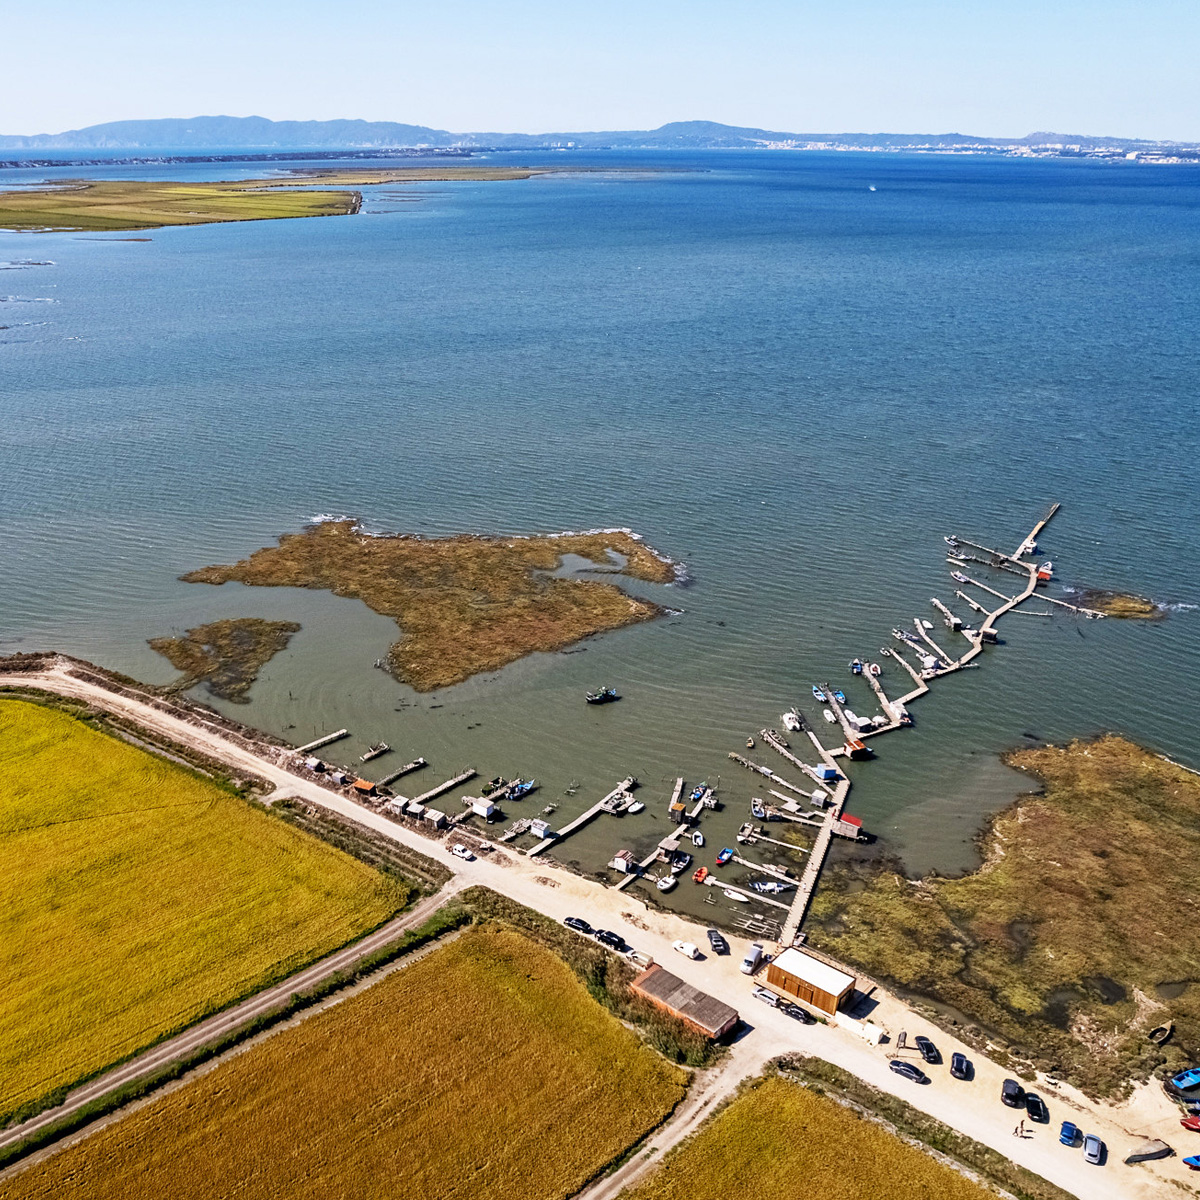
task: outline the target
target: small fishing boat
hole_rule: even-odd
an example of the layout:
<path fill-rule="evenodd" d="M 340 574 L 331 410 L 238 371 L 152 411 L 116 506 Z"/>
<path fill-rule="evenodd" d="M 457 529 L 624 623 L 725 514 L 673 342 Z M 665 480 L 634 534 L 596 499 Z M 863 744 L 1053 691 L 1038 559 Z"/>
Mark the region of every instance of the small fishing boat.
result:
<path fill-rule="evenodd" d="M 819 702 L 824 703 L 827 698 L 825 692 L 816 685 L 812 685 L 812 691 L 813 697 Z"/>
<path fill-rule="evenodd" d="M 833 693 L 833 698 L 840 704 L 846 704 L 846 695 L 840 690 L 835 690 Z"/>
<path fill-rule="evenodd" d="M 1051 580 L 1053 576 L 1053 565 L 1052 561 L 1048 560 L 1039 565 L 1036 575 L 1038 582 L 1047 582 Z"/>
<path fill-rule="evenodd" d="M 381 742 L 370 746 L 367 751 L 360 756 L 360 761 L 367 762 L 388 752 L 391 748 L 387 743 Z"/>
<path fill-rule="evenodd" d="M 746 743 L 746 749 L 754 749 L 755 743 L 753 737 L 748 737 Z"/>
<path fill-rule="evenodd" d="M 750 898 L 742 894 L 731 889 L 724 889 L 724 895 L 730 899 L 740 903 L 750 903 Z"/>
<path fill-rule="evenodd" d="M 678 881 L 677 876 L 670 873 L 659 878 L 656 882 L 656 888 L 661 892 L 666 892 L 675 887 Z"/>
<path fill-rule="evenodd" d="M 957 549 L 960 543 L 954 536 L 945 536 L 943 540 L 947 545 L 953 549 Z"/>
<path fill-rule="evenodd" d="M 925 619 L 918 618 L 917 620 L 920 626 L 927 631 L 934 629 L 933 623 Z"/>
<path fill-rule="evenodd" d="M 966 563 L 970 561 L 969 556 L 963 553 L 957 552 L 951 552 L 946 556 L 950 559 L 957 562 Z"/>
<path fill-rule="evenodd" d="M 751 889 L 763 894 L 776 895 L 781 894 L 795 885 L 773 880 L 771 881 L 760 881 L 749 883 Z"/>
<path fill-rule="evenodd" d="M 642 812 L 645 808 L 645 804 L 642 802 L 634 800 L 628 807 L 626 811 L 630 814 L 634 814 Z"/>
<path fill-rule="evenodd" d="M 517 779 L 510 786 L 508 790 L 508 797 L 511 799 L 519 799 L 531 793 L 537 786 L 536 781 L 532 780 L 525 780 Z"/>
<path fill-rule="evenodd" d="M 692 855 L 684 851 L 678 850 L 671 856 L 670 867 L 672 874 L 679 874 L 686 870 L 691 864 L 693 860 Z"/>
<path fill-rule="evenodd" d="M 592 691 L 585 692 L 585 699 L 588 704 L 602 704 L 618 700 L 620 698 L 613 687 L 602 687 Z"/>
<path fill-rule="evenodd" d="M 869 665 L 868 669 L 871 675 L 878 678 L 882 673 L 882 669 L 878 663 L 871 662 Z"/>
<path fill-rule="evenodd" d="M 706 789 L 706 784 L 699 784 L 694 788 L 690 794 L 691 801 L 696 802 L 701 800 Z"/>
<path fill-rule="evenodd" d="M 508 781 L 502 777 L 495 777 L 482 786 L 482 794 L 486 797 L 508 786 Z"/>
<path fill-rule="evenodd" d="M 829 709 L 823 709 L 823 718 L 829 723 L 833 724 L 836 723 L 837 719 L 834 713 Z"/>
<path fill-rule="evenodd" d="M 951 573 L 951 578 L 960 583 L 969 583 L 970 581 L 964 573 L 957 571 Z"/>
<path fill-rule="evenodd" d="M 731 860 L 734 854 L 733 849 L 726 847 L 719 852 L 716 858 L 716 866 L 723 866 Z"/>
<path fill-rule="evenodd" d="M 691 840 L 694 846 L 699 847 L 704 847 L 705 841 L 704 836 L 700 830 L 694 830 L 691 835 Z"/>
<path fill-rule="evenodd" d="M 751 802 L 751 810 L 754 817 L 760 820 L 764 820 L 766 816 L 765 806 L 760 798 L 754 797 Z"/>
<path fill-rule="evenodd" d="M 782 714 L 781 719 L 783 725 L 786 730 L 790 732 L 800 732 L 803 728 L 803 722 L 796 710 L 792 709 Z"/>
<path fill-rule="evenodd" d="M 863 663 L 861 659 L 855 658 L 850 664 L 851 669 L 853 674 L 860 675 L 863 673 Z"/>
<path fill-rule="evenodd" d="M 703 884 L 709 875 L 709 871 L 707 867 L 701 866 L 692 876 L 694 882 L 698 884 Z"/>

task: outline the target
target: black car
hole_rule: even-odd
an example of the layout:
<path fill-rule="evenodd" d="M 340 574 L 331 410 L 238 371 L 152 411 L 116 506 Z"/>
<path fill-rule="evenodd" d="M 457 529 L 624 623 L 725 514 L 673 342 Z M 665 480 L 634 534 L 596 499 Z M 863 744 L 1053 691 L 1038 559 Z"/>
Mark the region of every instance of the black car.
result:
<path fill-rule="evenodd" d="M 918 1035 L 915 1039 L 915 1044 L 925 1062 L 929 1064 L 935 1064 L 940 1063 L 941 1059 L 940 1053 L 934 1044 L 926 1037 L 922 1035 Z"/>
<path fill-rule="evenodd" d="M 1049 1114 L 1048 1109 L 1043 1099 L 1035 1093 L 1027 1092 L 1025 1096 L 1025 1105 L 1028 1116 L 1035 1122 L 1045 1124 L 1049 1122 Z"/>
<path fill-rule="evenodd" d="M 804 1024 L 812 1024 L 816 1019 L 798 1005 L 791 1003 L 784 1003 L 781 1007 L 782 1011 L 790 1017 L 799 1021 Z"/>
<path fill-rule="evenodd" d="M 1010 1079 L 1005 1079 L 1002 1085 L 1002 1101 L 1007 1106 L 1020 1109 L 1025 1103 L 1025 1090 L 1017 1081 Z"/>
<path fill-rule="evenodd" d="M 918 1068 L 913 1064 L 893 1058 L 888 1065 L 894 1072 L 915 1083 L 928 1083 L 928 1077 Z"/>
<path fill-rule="evenodd" d="M 950 1065 L 950 1073 L 952 1077 L 961 1080 L 970 1080 L 972 1073 L 972 1063 L 959 1051 L 952 1054 Z"/>
<path fill-rule="evenodd" d="M 572 917 L 568 917 L 564 919 L 564 925 L 569 928 L 582 934 L 589 935 L 593 933 L 592 928 L 589 923 L 580 918 Z"/>
<path fill-rule="evenodd" d="M 718 955 L 728 954 L 730 949 L 727 941 L 719 931 L 715 929 L 708 929 L 706 932 L 711 947 L 714 953 Z"/>
<path fill-rule="evenodd" d="M 613 932 L 601 929 L 597 929 L 594 933 L 595 939 L 602 944 L 615 950 L 623 950 L 626 944 L 624 940 L 620 935 Z"/>

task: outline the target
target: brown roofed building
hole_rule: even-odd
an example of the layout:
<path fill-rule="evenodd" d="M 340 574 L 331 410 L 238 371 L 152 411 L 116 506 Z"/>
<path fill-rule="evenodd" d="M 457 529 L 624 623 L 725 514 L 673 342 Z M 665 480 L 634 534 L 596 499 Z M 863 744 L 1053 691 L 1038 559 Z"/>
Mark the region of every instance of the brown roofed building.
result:
<path fill-rule="evenodd" d="M 648 968 L 630 984 L 632 990 L 683 1021 L 711 1039 L 719 1038 L 737 1025 L 740 1016 L 736 1010 L 655 964 Z"/>

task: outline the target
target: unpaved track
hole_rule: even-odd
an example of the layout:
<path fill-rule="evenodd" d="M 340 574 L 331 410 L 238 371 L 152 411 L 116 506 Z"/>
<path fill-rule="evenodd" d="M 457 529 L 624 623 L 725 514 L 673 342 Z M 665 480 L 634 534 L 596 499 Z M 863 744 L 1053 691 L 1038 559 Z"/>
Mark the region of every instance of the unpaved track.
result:
<path fill-rule="evenodd" d="M 899 999 L 877 988 L 874 1020 L 892 1033 L 892 1045 L 875 1049 L 840 1026 L 803 1025 L 753 999 L 738 965 L 748 942 L 731 937 L 731 955 L 690 961 L 672 951 L 675 939 L 705 945 L 703 929 L 671 911 L 650 909 L 639 899 L 575 875 L 546 861 L 506 856 L 503 862 L 459 861 L 444 843 L 424 836 L 228 741 L 218 727 L 199 727 L 171 713 L 71 675 L 67 661 L 40 673 L 0 675 L 0 685 L 35 687 L 87 701 L 276 785 L 278 798 L 293 794 L 408 846 L 453 870 L 457 888 L 480 884 L 558 920 L 573 914 L 621 932 L 631 943 L 681 977 L 737 1008 L 750 1027 L 738 1045 L 746 1045 L 747 1064 L 795 1051 L 833 1063 L 1024 1166 L 1084 1200 L 1155 1200 L 1192 1191 L 1192 1177 L 1179 1158 L 1127 1168 L 1119 1159 L 1144 1137 L 1161 1137 L 1187 1155 L 1191 1144 L 1179 1136 L 1178 1112 L 1153 1086 L 1141 1089 L 1132 1103 L 1121 1107 L 1097 1104 L 1071 1089 L 1039 1088 L 1051 1107 L 1051 1122 L 1023 1140 L 1012 1135 L 1019 1116 L 998 1101 L 1005 1070 L 912 1011 Z M 899 1031 L 931 1037 L 947 1062 L 954 1051 L 962 1051 L 975 1064 L 976 1080 L 968 1084 L 951 1080 L 944 1065 L 930 1069 L 930 1084 L 918 1087 L 890 1071 L 887 1056 Z M 1109 1148 L 1108 1166 L 1085 1165 L 1081 1152 L 1057 1145 L 1057 1121 L 1068 1118 L 1104 1139 Z"/>

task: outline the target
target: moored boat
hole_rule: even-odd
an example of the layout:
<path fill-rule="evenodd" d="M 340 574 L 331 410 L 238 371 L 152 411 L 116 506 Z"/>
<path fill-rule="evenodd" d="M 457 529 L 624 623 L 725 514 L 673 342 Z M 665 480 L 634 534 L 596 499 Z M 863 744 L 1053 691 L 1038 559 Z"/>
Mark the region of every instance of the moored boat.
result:
<path fill-rule="evenodd" d="M 846 704 L 846 695 L 840 690 L 835 690 L 833 693 L 833 698 L 840 704 Z"/>
<path fill-rule="evenodd" d="M 588 704 L 602 704 L 618 700 L 620 698 L 613 687 L 602 687 L 592 691 L 585 692 L 585 699 Z"/>
<path fill-rule="evenodd" d="M 966 583 L 970 582 L 967 576 L 963 573 L 958 571 L 951 572 L 951 578 L 960 583 Z"/>
<path fill-rule="evenodd" d="M 691 840 L 694 846 L 699 847 L 703 847 L 705 843 L 704 834 L 699 830 L 694 830 L 691 835 Z"/>
<path fill-rule="evenodd" d="M 869 664 L 868 670 L 872 676 L 879 677 L 882 673 L 882 669 L 878 663 L 873 662 Z"/>
<path fill-rule="evenodd" d="M 760 820 L 765 819 L 765 807 L 762 800 L 757 797 L 753 797 L 751 803 L 751 810 L 753 816 Z"/>
<path fill-rule="evenodd" d="M 958 539 L 951 535 L 949 536 L 944 536 L 944 542 L 953 549 L 957 549 L 959 545 Z"/>
<path fill-rule="evenodd" d="M 786 730 L 790 732 L 800 732 L 803 728 L 803 723 L 799 715 L 794 708 L 782 714 L 781 719 L 783 725 Z"/>
<path fill-rule="evenodd" d="M 827 698 L 825 693 L 821 688 L 816 685 L 812 685 L 812 691 L 813 697 L 818 701 L 824 703 Z"/>
<path fill-rule="evenodd" d="M 724 889 L 723 894 L 730 899 L 740 903 L 749 903 L 751 898 L 731 889 Z"/>
<path fill-rule="evenodd" d="M 746 743 L 746 749 L 755 749 L 755 743 L 753 737 L 748 737 Z"/>
<path fill-rule="evenodd" d="M 824 719 L 831 724 L 836 723 L 836 717 L 831 709 L 823 709 L 823 715 Z"/>
<path fill-rule="evenodd" d="M 673 874 L 668 874 L 659 878 L 656 882 L 656 888 L 661 892 L 665 892 L 671 890 L 678 882 L 677 876 Z"/>
<path fill-rule="evenodd" d="M 527 780 L 517 779 L 510 784 L 506 792 L 507 798 L 514 800 L 521 798 L 533 791 L 537 787 L 536 782 L 532 780 Z"/>
<path fill-rule="evenodd" d="M 1051 580 L 1053 576 L 1053 565 L 1052 561 L 1048 560 L 1039 565 L 1036 575 L 1038 582 L 1047 582 Z"/>
<path fill-rule="evenodd" d="M 508 781 L 502 777 L 495 777 L 482 786 L 482 794 L 486 797 L 508 786 Z"/>
<path fill-rule="evenodd" d="M 763 894 L 778 895 L 795 885 L 791 884 L 773 880 L 769 881 L 758 881 L 748 884 L 751 889 Z"/>
<path fill-rule="evenodd" d="M 635 814 L 645 810 L 645 803 L 636 800 L 630 803 L 626 811 L 630 814 Z"/>
<path fill-rule="evenodd" d="M 719 852 L 716 858 L 716 866 L 722 866 L 729 862 L 732 858 L 734 853 L 733 849 L 726 847 Z"/>
<path fill-rule="evenodd" d="M 856 658 L 851 662 L 850 666 L 853 674 L 860 675 L 863 673 L 863 663 L 861 659 Z"/>
<path fill-rule="evenodd" d="M 703 884 L 709 875 L 709 871 L 707 867 L 701 866 L 692 876 L 694 883 Z"/>
<path fill-rule="evenodd" d="M 681 873 L 689 867 L 693 861 L 692 855 L 682 850 L 678 850 L 671 856 L 670 867 L 672 873 L 677 874 Z"/>

